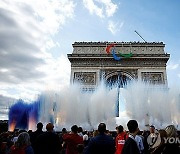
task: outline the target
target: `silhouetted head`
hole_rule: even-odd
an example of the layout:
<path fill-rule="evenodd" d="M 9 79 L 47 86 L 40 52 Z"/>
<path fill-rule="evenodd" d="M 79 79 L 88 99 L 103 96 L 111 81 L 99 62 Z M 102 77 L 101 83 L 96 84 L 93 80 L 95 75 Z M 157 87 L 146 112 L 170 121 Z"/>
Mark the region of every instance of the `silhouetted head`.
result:
<path fill-rule="evenodd" d="M 78 131 L 78 126 L 77 125 L 73 125 L 71 128 L 71 130 L 73 133 L 77 133 Z"/>
<path fill-rule="evenodd" d="M 151 125 L 149 131 L 150 129 L 150 133 L 155 133 L 155 126 L 153 125 Z"/>
<path fill-rule="evenodd" d="M 87 134 L 88 132 L 85 130 L 83 133 L 83 135 Z"/>
<path fill-rule="evenodd" d="M 127 124 L 128 129 L 130 133 L 138 133 L 139 130 L 137 121 L 135 120 L 130 120 Z"/>
<path fill-rule="evenodd" d="M 82 127 L 79 127 L 78 129 L 78 133 L 83 132 L 83 131 Z"/>
<path fill-rule="evenodd" d="M 104 123 L 100 123 L 98 127 L 99 134 L 100 132 L 101 134 L 106 132 L 106 124 Z"/>
<path fill-rule="evenodd" d="M 37 128 L 38 130 L 42 130 L 43 126 L 44 125 L 40 122 L 38 123 L 37 124 Z"/>
<path fill-rule="evenodd" d="M 116 127 L 117 133 L 122 133 L 124 129 L 122 125 L 120 125 Z"/>
<path fill-rule="evenodd" d="M 52 132 L 54 127 L 55 126 L 51 123 L 49 123 L 46 125 L 46 129 L 48 132 Z"/>
<path fill-rule="evenodd" d="M 32 132 L 32 130 L 28 130 L 28 131 L 29 136 Z"/>
<path fill-rule="evenodd" d="M 67 132 L 66 128 L 63 128 L 62 131 L 62 133 L 67 133 Z"/>

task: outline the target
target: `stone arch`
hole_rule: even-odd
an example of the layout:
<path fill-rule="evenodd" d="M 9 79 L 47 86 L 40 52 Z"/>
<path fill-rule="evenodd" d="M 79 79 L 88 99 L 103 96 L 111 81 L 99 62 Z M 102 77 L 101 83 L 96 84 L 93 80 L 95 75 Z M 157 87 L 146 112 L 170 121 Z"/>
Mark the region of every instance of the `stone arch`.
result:
<path fill-rule="evenodd" d="M 134 79 L 133 75 L 128 72 L 122 71 L 114 71 L 116 72 L 112 72 L 108 74 L 105 76 L 106 84 L 110 86 L 114 84 L 117 84 L 118 83 L 120 87 L 124 87 L 127 83 L 129 81 L 134 80 Z M 120 76 L 120 80 L 119 78 Z"/>
<path fill-rule="evenodd" d="M 116 71 L 112 72 L 108 74 L 105 76 L 105 80 L 106 80 L 111 77 L 115 75 L 118 75 L 120 72 L 120 74 L 125 76 L 129 78 L 130 80 L 134 80 L 134 76 L 130 73 L 125 71 Z"/>

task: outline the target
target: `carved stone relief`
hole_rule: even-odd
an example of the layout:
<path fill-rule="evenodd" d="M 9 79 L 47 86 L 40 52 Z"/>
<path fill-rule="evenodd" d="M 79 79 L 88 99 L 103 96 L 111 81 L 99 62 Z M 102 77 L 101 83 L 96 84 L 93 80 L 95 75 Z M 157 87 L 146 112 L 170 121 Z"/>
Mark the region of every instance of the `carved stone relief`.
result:
<path fill-rule="evenodd" d="M 75 82 L 85 85 L 96 85 L 96 72 L 75 72 L 74 75 L 74 81 L 72 82 L 77 83 Z"/>
<path fill-rule="evenodd" d="M 146 82 L 148 82 L 154 84 L 163 84 L 164 82 L 164 76 L 163 72 L 141 72 L 142 80 Z"/>

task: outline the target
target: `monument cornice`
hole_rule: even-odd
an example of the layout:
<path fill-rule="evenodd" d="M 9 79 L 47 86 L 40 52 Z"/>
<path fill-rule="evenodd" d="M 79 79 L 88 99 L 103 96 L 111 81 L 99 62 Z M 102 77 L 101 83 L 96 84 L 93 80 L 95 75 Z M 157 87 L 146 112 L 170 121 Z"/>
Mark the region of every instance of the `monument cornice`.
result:
<path fill-rule="evenodd" d="M 166 59 L 160 58 L 162 59 L 156 58 L 153 59 L 151 58 L 138 59 L 134 58 L 126 58 L 122 59 L 119 61 L 114 60 L 113 58 L 106 59 L 100 58 L 102 59 L 93 58 L 89 59 L 85 58 L 80 59 L 81 58 L 77 59 L 72 59 L 71 62 L 71 66 L 74 67 L 80 67 L 78 66 L 85 67 L 116 67 L 136 67 L 155 67 L 153 66 L 160 67 L 166 67 L 166 63 L 168 59 Z"/>
<path fill-rule="evenodd" d="M 71 62 L 78 60 L 78 62 L 81 58 L 81 60 L 85 59 L 83 60 L 88 60 L 92 61 L 96 59 L 97 60 L 101 60 L 102 62 L 103 58 L 105 60 L 111 60 L 115 61 L 112 56 L 111 54 L 68 54 L 68 58 L 70 61 Z M 160 59 L 165 61 L 166 63 L 169 60 L 170 54 L 132 54 L 134 55 L 130 58 L 128 58 L 122 57 L 123 60 L 133 60 L 131 61 L 139 59 L 140 60 L 160 60 Z"/>
<path fill-rule="evenodd" d="M 109 44 L 115 44 L 118 48 L 118 46 L 122 46 L 122 45 L 126 47 L 127 46 L 158 46 L 163 47 L 166 45 L 162 42 L 134 42 L 136 41 L 132 42 L 120 42 L 116 41 L 112 42 L 105 41 L 103 42 L 75 42 L 72 44 L 74 48 L 75 47 L 81 47 L 85 46 L 87 47 L 91 46 L 104 47 Z"/>

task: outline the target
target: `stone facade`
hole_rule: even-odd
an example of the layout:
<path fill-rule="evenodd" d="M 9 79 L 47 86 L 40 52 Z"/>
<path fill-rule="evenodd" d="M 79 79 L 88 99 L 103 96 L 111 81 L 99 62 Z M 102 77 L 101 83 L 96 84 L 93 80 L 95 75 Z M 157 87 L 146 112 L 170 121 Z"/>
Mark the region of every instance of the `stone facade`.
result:
<path fill-rule="evenodd" d="M 131 80 L 137 80 L 148 81 L 153 84 L 167 84 L 166 64 L 170 56 L 169 54 L 165 53 L 164 49 L 165 45 L 163 42 L 148 42 L 144 43 L 140 42 L 75 42 L 73 45 L 73 53 L 67 55 L 71 63 L 71 83 L 77 82 L 81 84 L 85 88 L 93 89 L 97 87 L 101 80 L 107 80 L 112 76 L 120 74 L 126 77 Z M 112 54 L 106 54 L 106 47 L 110 44 L 114 44 L 116 53 L 128 54 L 131 52 L 133 55 L 129 58 L 122 57 L 121 60 L 117 61 L 113 58 Z"/>

